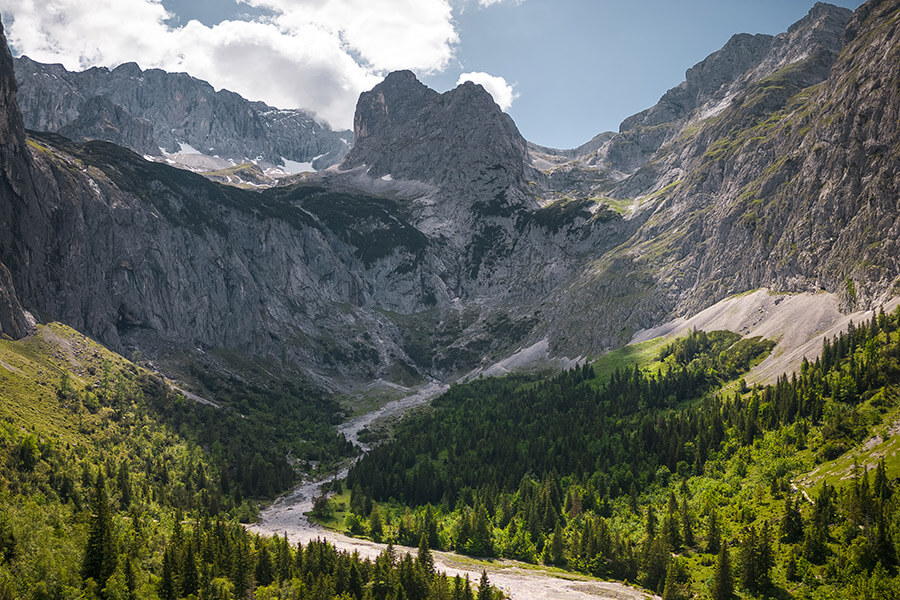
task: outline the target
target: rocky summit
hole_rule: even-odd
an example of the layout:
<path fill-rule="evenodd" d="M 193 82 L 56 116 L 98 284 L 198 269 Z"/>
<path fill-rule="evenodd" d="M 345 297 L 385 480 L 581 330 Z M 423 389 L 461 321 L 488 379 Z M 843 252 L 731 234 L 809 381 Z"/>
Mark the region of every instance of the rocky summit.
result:
<path fill-rule="evenodd" d="M 577 150 L 556 150 L 530 145 L 482 87 L 469 82 L 442 94 L 426 87 L 409 71 L 394 72 L 358 99 L 351 150 L 332 168 L 260 193 L 229 188 L 142 158 L 106 140 L 146 153 L 187 144 L 217 152 L 308 160 L 321 153 L 340 156 L 340 136 L 317 135 L 327 146 L 312 145 L 302 127 L 273 133 L 264 125 L 277 118 L 325 132 L 309 117 L 252 104 L 189 77 L 125 65 L 76 73 L 23 58 L 15 60 L 18 98 L 10 55 L 3 55 L 3 180 L 0 213 L 3 219 L 0 326 L 14 338 L 26 329 L 25 313 L 64 321 L 117 349 L 137 349 L 158 359 L 219 349 L 274 358 L 286 368 L 299 368 L 318 384 L 338 387 L 375 377 L 406 383 L 429 378 L 448 379 L 497 361 L 522 348 L 541 348 L 545 359 L 590 355 L 627 342 L 636 331 L 703 308 L 727 296 L 762 287 L 788 292 L 825 290 L 839 296 L 845 309 L 878 305 L 898 292 L 898 90 L 896 3 L 872 1 L 855 12 L 820 3 L 786 32 L 776 36 L 740 34 L 693 68 L 656 105 L 623 121 L 620 131 L 600 134 Z"/>
<path fill-rule="evenodd" d="M 278 109 L 259 102 L 251 102 L 228 90 L 215 91 L 212 85 L 183 73 L 170 73 L 157 69 L 142 70 L 136 63 L 125 63 L 113 69 L 92 68 L 82 72 L 69 72 L 62 65 L 38 63 L 25 56 L 14 59 L 19 101 L 26 128 L 34 130 L 59 133 L 71 138 L 110 141 L 145 155 L 176 154 L 188 147 L 193 152 L 235 163 L 257 160 L 272 165 L 284 165 L 284 159 L 310 164 L 313 169 L 325 168 L 340 161 L 349 149 L 350 132 L 333 131 L 307 111 Z M 144 123 L 149 123 L 153 131 L 147 132 Z M 120 128 L 119 121 L 128 124 Z"/>

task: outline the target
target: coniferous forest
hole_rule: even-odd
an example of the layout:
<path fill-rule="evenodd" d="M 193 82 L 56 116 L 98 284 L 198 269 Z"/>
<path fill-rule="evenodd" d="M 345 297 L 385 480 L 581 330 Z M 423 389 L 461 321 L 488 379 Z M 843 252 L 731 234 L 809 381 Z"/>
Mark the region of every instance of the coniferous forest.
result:
<path fill-rule="evenodd" d="M 445 598 L 489 597 L 498 593 L 489 583 L 447 578 L 434 570 L 431 548 L 478 556 L 510 558 L 639 584 L 667 598 L 794 597 L 892 598 L 897 586 L 900 517 L 896 453 L 866 453 L 893 432 L 900 410 L 900 313 L 880 314 L 823 343 L 821 356 L 771 385 L 747 385 L 743 375 L 772 351 L 773 341 L 699 330 L 656 348 L 644 363 L 600 361 L 550 376 L 514 375 L 453 386 L 427 409 L 404 419 L 388 439 L 351 468 L 346 484 L 334 486 L 350 507 L 341 529 L 382 542 L 420 548 L 414 558 L 389 548 L 374 562 L 342 553 L 324 541 L 298 545 L 249 534 L 240 522 L 254 520 L 258 504 L 296 481 L 295 471 L 280 472 L 278 455 L 288 449 L 306 460 L 349 453 L 348 442 L 325 426 L 299 446 L 288 446 L 297 429 L 280 432 L 254 416 L 252 398 L 239 397 L 218 408 L 187 401 L 152 373 L 105 350 L 65 327 L 47 324 L 28 342 L 3 341 L 3 360 L 20 372 L 3 380 L 19 401 L 5 403 L 0 438 L 0 598 Z M 295 406 L 298 426 L 309 428 L 333 406 L 313 396 Z M 78 369 L 52 349 L 74 346 Z M 322 497 L 313 511 L 325 518 L 334 499 Z"/>
<path fill-rule="evenodd" d="M 896 422 L 900 379 L 900 312 L 880 314 L 823 343 L 821 357 L 770 385 L 749 387 L 740 376 L 770 351 L 772 344 L 760 339 L 741 340 L 728 332 L 695 332 L 662 348 L 649 368 L 625 367 L 599 377 L 589 364 L 549 378 L 522 376 L 480 380 L 453 388 L 434 403 L 434 410 L 404 420 L 390 441 L 375 449 L 349 472 L 351 521 L 358 533 L 408 544 L 425 535 L 434 546 L 480 556 L 498 556 L 558 566 L 602 577 L 636 581 L 667 599 L 693 597 L 730 598 L 736 592 L 752 597 L 893 598 L 900 587 L 897 569 L 900 546 L 900 501 L 896 455 L 864 454 L 865 464 L 847 463 L 848 450 L 881 442 L 873 427 Z"/>

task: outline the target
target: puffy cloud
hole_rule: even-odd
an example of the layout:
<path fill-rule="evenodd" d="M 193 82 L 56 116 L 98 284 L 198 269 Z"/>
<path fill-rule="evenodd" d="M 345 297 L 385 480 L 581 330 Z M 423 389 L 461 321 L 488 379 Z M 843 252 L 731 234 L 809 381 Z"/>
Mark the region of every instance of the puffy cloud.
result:
<path fill-rule="evenodd" d="M 461 74 L 457 81 L 457 85 L 470 81 L 481 85 L 491 94 L 495 101 L 503 111 L 508 110 L 518 95 L 514 90 L 512 85 L 508 84 L 503 77 L 495 76 L 482 72 L 471 72 Z"/>
<path fill-rule="evenodd" d="M 159 0 L 95 0 L 87 4 L 81 0 L 0 0 L 8 38 L 15 51 L 42 62 L 60 62 L 72 71 L 100 65 L 111 67 L 133 60 L 145 68 L 185 71 L 220 88 L 227 88 L 246 97 L 284 108 L 300 107 L 312 110 L 338 128 L 350 127 L 358 94 L 371 87 L 389 70 L 408 68 L 427 73 L 445 69 L 458 41 L 448 0 L 243 0 L 247 5 L 268 10 L 268 15 L 246 20 L 227 20 L 211 27 L 194 20 L 177 27 Z"/>
<path fill-rule="evenodd" d="M 363 62 L 378 71 L 409 69 L 428 72 L 443 70 L 452 56 L 453 46 L 459 40 L 452 21 L 452 8 L 447 0 L 241 0 L 250 6 L 269 9 L 275 13 L 274 21 L 287 31 L 313 24 L 321 28 L 342 41 L 346 48 L 359 55 Z"/>

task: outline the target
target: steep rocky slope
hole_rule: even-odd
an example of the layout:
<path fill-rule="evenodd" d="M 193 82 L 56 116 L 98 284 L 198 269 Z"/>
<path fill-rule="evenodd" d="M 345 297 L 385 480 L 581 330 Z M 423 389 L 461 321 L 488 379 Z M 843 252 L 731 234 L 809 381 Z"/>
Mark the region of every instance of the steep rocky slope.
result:
<path fill-rule="evenodd" d="M 664 94 L 657 104 L 624 120 L 617 133 L 601 134 L 575 151 L 554 151 L 543 148 L 543 157 L 558 165 L 549 174 L 563 189 L 577 187 L 584 191 L 608 192 L 613 188 L 616 195 L 634 196 L 657 189 L 661 178 L 651 168 L 666 155 L 660 148 L 693 131 L 697 124 L 727 110 L 735 97 L 753 85 L 788 65 L 804 62 L 802 73 L 796 73 L 793 82 L 803 87 L 818 83 L 826 78 L 843 45 L 844 30 L 852 14 L 850 10 L 818 2 L 805 17 L 777 36 L 761 34 L 736 34 L 720 49 L 686 71 L 684 81 Z M 651 171 L 634 175 L 636 171 L 648 165 Z"/>
<path fill-rule="evenodd" d="M 76 141 L 98 140 L 111 142 L 123 147 L 130 148 L 141 155 L 157 156 L 161 154 L 159 145 L 153 136 L 153 125 L 145 119 L 136 118 L 119 106 L 114 104 L 106 96 L 94 96 L 85 101 L 80 110 L 77 118 L 59 128 L 59 134 Z"/>
<path fill-rule="evenodd" d="M 135 63 L 127 63 L 112 69 L 92 68 L 82 72 L 70 72 L 60 65 L 41 64 L 24 56 L 14 59 L 19 89 L 19 101 L 27 129 L 56 132 L 65 127 L 80 137 L 113 141 L 146 155 L 148 137 L 141 132 L 131 136 L 121 130 L 118 139 L 97 135 L 96 127 L 85 129 L 83 111 L 92 109 L 88 102 L 96 96 L 105 97 L 131 118 L 148 120 L 152 125 L 154 141 L 168 153 L 176 153 L 186 144 L 205 154 L 241 162 L 252 158 L 281 166 L 283 158 L 303 163 L 312 161 L 314 168 L 324 168 L 340 161 L 348 149 L 349 132 L 335 132 L 315 119 L 313 114 L 300 110 L 280 110 L 259 102 L 251 102 L 227 90 L 216 91 L 207 83 L 183 73 L 169 73 L 156 69 L 141 70 Z"/>
<path fill-rule="evenodd" d="M 73 143 L 55 135 L 35 134 L 26 144 L 7 55 L 0 77 L 7 131 L 2 149 L 0 258 L 12 277 L 0 277 L 0 325 L 13 336 L 25 330 L 23 307 L 40 316 L 59 318 L 117 348 L 138 348 L 153 357 L 222 353 L 265 356 L 287 369 L 301 368 L 322 384 L 379 377 L 408 383 L 426 377 L 446 378 L 494 362 L 520 348 L 547 348 L 551 355 L 577 357 L 626 343 L 636 331 L 703 308 L 728 295 L 764 286 L 787 292 L 826 290 L 841 295 L 844 308 L 865 308 L 897 293 L 899 167 L 898 2 L 869 2 L 847 24 L 847 11 L 822 4 L 781 36 L 735 36 L 725 48 L 690 70 L 685 83 L 669 92 L 657 106 L 630 119 L 623 134 L 601 134 L 578 151 L 562 153 L 529 145 L 482 87 L 469 83 L 440 95 L 406 72 L 394 73 L 360 99 L 355 120 L 355 146 L 340 166 L 261 193 L 223 187 L 103 142 Z M 609 153 L 636 131 L 649 141 L 637 155 Z M 96 100 L 106 120 L 115 117 L 115 107 Z"/>
<path fill-rule="evenodd" d="M 12 61 L 8 52 L 0 50 L 0 141 L 0 200 L 0 253 L 0 333 L 16 338 L 23 336 L 27 332 L 26 319 L 17 295 L 11 274 L 4 261 L 16 269 L 21 266 L 18 262 L 9 263 L 14 247 L 18 245 L 18 226 L 22 209 L 21 195 L 28 192 L 30 183 L 28 154 L 25 148 L 26 142 L 25 132 L 16 102 L 16 83 L 12 76 Z M 6 47 L 5 35 L 0 27 L 0 46 Z"/>
<path fill-rule="evenodd" d="M 773 61 L 780 68 L 760 80 L 753 80 L 754 69 L 740 79 L 750 81 L 718 111 L 683 123 L 679 135 L 663 143 L 644 166 L 606 189 L 646 220 L 629 241 L 589 266 L 575 284 L 556 295 L 558 311 L 552 321 L 566 323 L 567 335 L 555 337 L 557 352 L 599 343 L 613 345 L 640 328 L 650 327 L 664 315 L 689 315 L 728 295 L 763 286 L 790 292 L 825 290 L 841 295 L 845 309 L 875 305 L 896 294 L 900 266 L 896 261 L 900 189 L 898 178 L 898 105 L 896 57 L 900 51 L 900 32 L 896 26 L 900 7 L 896 2 L 870 2 L 859 9 L 840 39 L 840 53 L 834 57 L 832 44 L 818 44 L 819 52 L 790 52 L 795 62 Z M 804 24 L 830 23 L 836 9 L 819 4 L 784 36 L 820 41 L 828 29 L 815 24 L 816 35 L 801 35 Z M 599 302 L 606 308 L 598 320 L 589 317 Z"/>
<path fill-rule="evenodd" d="M 613 214 L 594 213 L 582 204 L 544 212 L 526 205 L 524 140 L 481 87 L 463 86 L 450 94 L 449 110 L 409 120 L 425 128 L 447 127 L 447 114 L 471 131 L 473 121 L 499 123 L 506 141 L 488 136 L 470 143 L 466 150 L 487 157 L 498 142 L 517 151 L 517 171 L 507 170 L 506 165 L 447 162 L 441 176 L 414 184 L 369 177 L 353 169 L 295 185 L 255 193 L 216 185 L 198 176 L 151 162 L 107 142 L 74 143 L 53 134 L 34 134 L 28 143 L 10 148 L 29 187 L 24 193 L 4 195 L 2 207 L 24 207 L 9 218 L 16 235 L 0 256 L 10 262 L 13 280 L 25 306 L 43 316 L 62 320 L 117 349 L 140 348 L 148 356 L 226 349 L 245 354 L 277 357 L 283 366 L 299 365 L 314 377 L 389 378 L 403 381 L 469 369 L 487 354 L 503 352 L 528 334 L 539 319 L 538 297 L 568 277 L 585 256 L 620 243 L 628 226 Z M 422 211 L 429 204 L 445 215 L 468 214 L 469 231 L 429 229 Z M 462 189 L 463 172 L 482 184 Z M 13 101 L 8 104 L 10 118 L 22 129 Z M 3 72 L 11 87 L 12 72 Z"/>

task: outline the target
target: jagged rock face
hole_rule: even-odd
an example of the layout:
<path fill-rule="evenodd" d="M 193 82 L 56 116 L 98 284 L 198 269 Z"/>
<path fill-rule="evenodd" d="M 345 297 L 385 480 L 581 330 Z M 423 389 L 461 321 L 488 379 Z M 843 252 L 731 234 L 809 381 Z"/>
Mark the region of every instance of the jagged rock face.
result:
<path fill-rule="evenodd" d="M 119 106 L 114 104 L 106 96 L 96 96 L 87 100 L 82 106 L 77 118 L 59 129 L 59 134 L 76 141 L 98 140 L 111 142 L 133 150 L 143 155 L 160 156 L 160 146 L 153 137 L 153 126 L 148 120 L 135 118 Z"/>
<path fill-rule="evenodd" d="M 794 82 L 803 87 L 821 82 L 826 78 L 843 45 L 844 30 L 853 13 L 847 9 L 818 2 L 805 17 L 777 36 L 741 34 L 734 35 L 724 47 L 686 71 L 684 82 L 666 92 L 657 104 L 624 120 L 618 132 L 597 148 L 581 155 L 574 165 L 567 165 L 567 169 L 600 172 L 603 177 L 580 174 L 564 177 L 556 176 L 556 180 L 586 179 L 610 190 L 609 181 L 620 183 L 614 192 L 617 196 L 631 197 L 652 191 L 652 185 L 658 182 L 658 173 L 631 175 L 646 165 L 654 166 L 662 157 L 660 150 L 694 128 L 699 123 L 728 109 L 733 98 L 749 87 L 788 65 L 804 61 L 804 69 L 796 75 Z"/>
<path fill-rule="evenodd" d="M 168 73 L 157 69 L 141 70 L 135 63 L 126 63 L 114 69 L 92 68 L 80 73 L 69 72 L 60 65 L 43 65 L 23 56 L 14 60 L 20 89 L 19 100 L 27 127 L 32 130 L 56 132 L 77 119 L 85 103 L 96 96 L 104 96 L 136 119 L 144 119 L 153 124 L 153 137 L 167 152 L 177 152 L 184 143 L 206 154 L 243 162 L 248 159 L 261 158 L 273 164 L 281 164 L 281 157 L 300 162 L 312 161 L 315 168 L 324 168 L 340 161 L 349 149 L 349 132 L 336 132 L 318 122 L 311 114 L 301 110 L 280 110 L 259 102 L 251 102 L 227 90 L 217 92 L 207 83 L 183 73 Z M 127 146 L 138 152 L 145 153 L 139 147 Z"/>
<path fill-rule="evenodd" d="M 28 329 L 23 310 L 17 298 L 11 275 L 5 265 L 0 262 L 0 335 L 7 335 L 14 339 L 19 339 L 27 333 Z"/>
<path fill-rule="evenodd" d="M 520 183 L 525 175 L 528 154 L 527 145 L 510 117 L 502 112 L 482 86 L 467 82 L 444 94 L 439 94 L 420 83 L 409 70 L 390 73 L 385 80 L 360 96 L 354 121 L 354 147 L 342 163 L 344 170 L 365 165 L 370 176 L 376 178 L 389 175 L 395 179 L 409 179 L 437 184 L 444 188 L 468 188 L 473 175 L 488 170 L 496 172 L 498 187 L 507 187 Z"/>
<path fill-rule="evenodd" d="M 454 296 L 465 299 L 502 295 L 525 293 L 522 288 L 545 287 L 542 282 L 515 277 L 513 273 L 522 267 L 516 249 L 520 244 L 521 233 L 516 224 L 528 221 L 528 213 L 539 207 L 535 195 L 543 176 L 531 167 L 527 144 L 508 115 L 502 112 L 482 86 L 469 82 L 441 95 L 420 83 L 410 71 L 390 73 L 385 80 L 370 91 L 362 94 L 357 105 L 354 147 L 341 165 L 342 170 L 357 173 L 362 169 L 369 180 L 415 181 L 430 186 L 429 191 L 409 200 L 411 223 L 439 243 L 445 263 L 456 265 L 451 287 Z"/>
<path fill-rule="evenodd" d="M 839 55 L 831 45 L 821 51 L 794 54 L 802 58 L 747 86 L 713 118 L 695 123 L 694 132 L 662 145 L 655 164 L 644 167 L 620 184 L 620 188 L 660 190 L 645 198 L 642 212 L 649 217 L 630 240 L 593 265 L 558 303 L 568 302 L 551 320 L 568 323 L 563 329 L 577 333 L 559 341 L 560 348 L 578 347 L 604 340 L 611 345 L 627 340 L 631 333 L 668 315 L 690 314 L 732 294 L 761 287 L 795 292 L 825 290 L 841 295 L 847 308 L 873 306 L 900 292 L 900 179 L 898 175 L 900 104 L 900 6 L 895 2 L 869 2 L 858 11 L 848 26 Z M 835 12 L 819 4 L 802 23 L 828 23 Z M 585 313 L 598 303 L 607 307 L 600 323 L 567 316 Z M 788 34 L 809 38 L 798 24 Z"/>
<path fill-rule="evenodd" d="M 4 31 L 0 22 L 0 101 L 0 187 L 0 333 L 15 338 L 22 337 L 27 331 L 25 316 L 17 296 L 12 277 L 5 263 L 19 266 L 22 262 L 16 259 L 16 248 L 21 247 L 18 239 L 20 219 L 26 205 L 22 197 L 30 192 L 29 164 L 27 155 L 25 131 L 16 101 L 16 83 L 13 75 L 12 60 L 8 50 Z"/>
<path fill-rule="evenodd" d="M 355 344 L 370 356 L 360 362 L 364 371 L 403 358 L 389 336 L 360 345 L 357 336 L 391 327 L 373 308 L 409 313 L 424 308 L 426 295 L 435 296 L 427 272 L 439 270 L 420 254 L 424 240 L 388 214 L 375 199 L 343 196 L 305 187 L 257 193 L 221 187 L 198 176 L 146 161 L 109 143 L 93 142 L 77 147 L 61 139 L 36 138 L 35 179 L 42 209 L 55 218 L 23 224 L 22 237 L 41 250 L 27 272 L 20 274 L 22 293 L 29 305 L 85 331 L 117 349 L 132 343 L 162 340 L 185 348 L 193 344 L 269 354 L 317 367 L 352 368 L 321 349 L 328 342 L 334 355 L 350 353 Z M 392 239 L 380 249 L 372 247 L 382 234 Z M 84 164 L 88 175 L 70 167 Z"/>
<path fill-rule="evenodd" d="M 783 69 L 742 97 L 721 124 L 708 126 L 683 153 L 695 157 L 685 162 L 692 167 L 690 175 L 671 197 L 669 214 L 691 214 L 697 225 L 691 237 L 704 242 L 701 248 L 688 252 L 680 267 L 694 283 L 683 295 L 683 301 L 694 307 L 733 292 L 769 284 L 785 290 L 825 289 L 841 294 L 848 306 L 877 302 L 894 292 L 900 270 L 900 178 L 898 174 L 900 106 L 900 26 L 900 6 L 895 2 L 865 4 L 848 27 L 849 39 L 826 80 L 817 87 L 803 87 L 806 67 L 821 69 L 821 59 L 814 55 Z"/>

